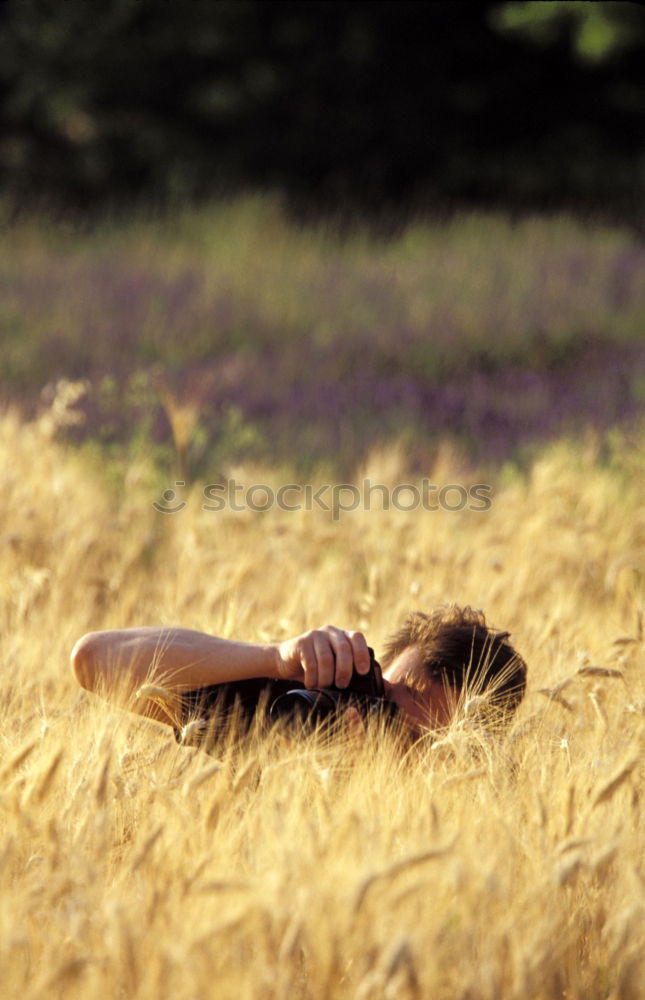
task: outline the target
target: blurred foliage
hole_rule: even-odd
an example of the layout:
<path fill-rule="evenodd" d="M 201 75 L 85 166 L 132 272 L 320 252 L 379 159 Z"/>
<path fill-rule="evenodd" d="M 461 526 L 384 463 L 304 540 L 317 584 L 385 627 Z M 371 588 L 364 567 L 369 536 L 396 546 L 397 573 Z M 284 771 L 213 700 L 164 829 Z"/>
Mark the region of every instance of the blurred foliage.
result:
<path fill-rule="evenodd" d="M 491 23 L 501 31 L 516 32 L 541 45 L 555 44 L 560 36 L 568 31 L 571 35 L 575 53 L 583 60 L 603 61 L 617 56 L 627 49 L 639 47 L 643 40 L 643 14 L 640 5 L 628 2 L 587 2 L 556 0 L 547 3 L 530 0 L 527 2 L 512 2 L 501 5 L 493 14 Z"/>
<path fill-rule="evenodd" d="M 178 481 L 206 466 L 218 471 L 232 461 L 271 455 L 273 462 L 308 466 L 327 460 L 338 470 L 351 470 L 375 442 L 409 437 L 414 461 L 425 462 L 426 442 L 449 438 L 474 454 L 503 458 L 528 442 L 547 439 L 572 428 L 626 426 L 642 408 L 644 366 L 645 248 L 626 228 L 593 226 L 566 216 L 511 219 L 500 213 L 457 214 L 441 223 L 420 218 L 386 241 L 364 226 L 340 235 L 332 225 L 304 226 L 286 218 L 276 198 L 254 196 L 159 215 L 141 213 L 126 224 L 85 227 L 22 219 L 0 232 L 0 401 L 18 401 L 26 413 L 39 409 L 41 386 L 56 379 L 90 380 L 92 386 L 81 406 L 87 420 L 69 431 L 74 440 L 95 436 L 108 453 L 130 440 L 136 453 L 154 447 L 162 464 L 177 457 Z"/>
<path fill-rule="evenodd" d="M 189 3 L 111 0 L 100 3 L 11 0 L 0 5 L 0 185 L 14 207 L 40 199 L 85 207 L 112 205 L 142 197 L 165 203 L 204 197 L 251 185 L 287 191 L 295 207 L 357 204 L 368 209 L 486 201 L 536 207 L 603 205 L 631 218 L 640 210 L 645 161 L 641 135 L 645 100 L 645 11 L 632 3 L 562 3 L 358 2 L 247 0 L 193 0 Z"/>

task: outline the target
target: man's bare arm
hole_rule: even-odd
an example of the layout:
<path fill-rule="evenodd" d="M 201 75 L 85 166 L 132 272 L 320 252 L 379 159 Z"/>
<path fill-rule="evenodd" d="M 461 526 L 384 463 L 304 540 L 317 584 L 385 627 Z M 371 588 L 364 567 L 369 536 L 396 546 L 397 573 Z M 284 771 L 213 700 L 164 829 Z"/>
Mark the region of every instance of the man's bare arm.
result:
<path fill-rule="evenodd" d="M 172 699 L 186 691 L 209 685 L 260 677 L 303 680 L 307 687 L 325 686 L 334 682 L 344 687 L 349 681 L 354 665 L 360 673 L 367 673 L 370 664 L 366 641 L 362 633 L 342 630 L 332 626 L 309 631 L 278 644 L 249 643 L 223 639 L 191 629 L 150 626 L 88 633 L 77 642 L 71 654 L 72 668 L 79 683 L 84 687 L 157 721 L 173 724 Z"/>

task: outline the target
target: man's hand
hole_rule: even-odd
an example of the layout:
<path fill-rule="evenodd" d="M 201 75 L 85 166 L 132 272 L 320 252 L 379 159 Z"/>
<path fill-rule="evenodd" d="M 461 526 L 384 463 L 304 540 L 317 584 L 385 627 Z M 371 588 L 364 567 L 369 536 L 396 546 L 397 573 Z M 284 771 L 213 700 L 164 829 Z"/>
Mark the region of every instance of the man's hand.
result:
<path fill-rule="evenodd" d="M 367 674 L 370 667 L 370 658 L 366 640 L 361 632 L 344 630 L 327 624 L 322 628 L 308 631 L 294 638 L 286 640 L 277 646 L 277 674 L 279 678 L 304 681 L 306 688 L 323 688 L 335 684 L 342 689 L 348 685 L 354 668 L 361 674 Z"/>

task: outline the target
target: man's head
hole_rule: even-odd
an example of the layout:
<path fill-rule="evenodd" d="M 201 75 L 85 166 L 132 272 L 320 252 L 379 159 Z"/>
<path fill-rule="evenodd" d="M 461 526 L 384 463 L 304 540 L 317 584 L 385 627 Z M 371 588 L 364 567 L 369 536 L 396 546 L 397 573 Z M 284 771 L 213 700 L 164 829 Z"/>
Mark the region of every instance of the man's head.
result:
<path fill-rule="evenodd" d="M 414 612 L 407 616 L 401 628 L 389 638 L 381 659 L 388 694 L 408 716 L 425 727 L 434 728 L 449 723 L 460 697 L 481 696 L 495 713 L 502 716 L 511 714 L 522 699 L 526 685 L 526 664 L 508 641 L 509 633 L 489 628 L 481 611 L 447 604 L 429 614 Z"/>

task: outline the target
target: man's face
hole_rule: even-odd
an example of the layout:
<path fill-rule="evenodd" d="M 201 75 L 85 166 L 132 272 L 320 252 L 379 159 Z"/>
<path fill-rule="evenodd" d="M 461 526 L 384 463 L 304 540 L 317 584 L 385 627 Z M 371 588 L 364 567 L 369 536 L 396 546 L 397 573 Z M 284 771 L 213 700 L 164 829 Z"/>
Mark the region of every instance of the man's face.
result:
<path fill-rule="evenodd" d="M 384 672 L 385 695 L 395 703 L 414 728 L 419 731 L 441 728 L 450 722 L 457 700 L 457 692 L 440 680 L 428 678 L 424 666 L 421 652 L 416 646 L 410 646 L 401 652 Z"/>

